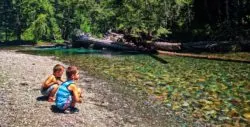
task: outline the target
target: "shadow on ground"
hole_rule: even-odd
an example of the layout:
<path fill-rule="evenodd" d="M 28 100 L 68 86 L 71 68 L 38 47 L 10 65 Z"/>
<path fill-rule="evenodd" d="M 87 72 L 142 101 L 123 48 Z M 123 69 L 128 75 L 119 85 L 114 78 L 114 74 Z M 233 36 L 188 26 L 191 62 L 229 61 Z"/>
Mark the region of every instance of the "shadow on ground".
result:
<path fill-rule="evenodd" d="M 56 105 L 51 105 L 51 108 L 50 108 L 53 113 L 64 113 L 64 111 L 57 108 Z"/>
<path fill-rule="evenodd" d="M 56 105 L 51 105 L 51 108 L 50 108 L 53 113 L 63 113 L 65 112 L 61 110 L 56 107 Z M 48 99 L 48 97 L 46 96 L 40 96 L 35 99 L 38 101 L 47 101 Z"/>
<path fill-rule="evenodd" d="M 38 101 L 47 101 L 48 99 L 48 97 L 46 96 L 40 96 L 35 99 Z"/>

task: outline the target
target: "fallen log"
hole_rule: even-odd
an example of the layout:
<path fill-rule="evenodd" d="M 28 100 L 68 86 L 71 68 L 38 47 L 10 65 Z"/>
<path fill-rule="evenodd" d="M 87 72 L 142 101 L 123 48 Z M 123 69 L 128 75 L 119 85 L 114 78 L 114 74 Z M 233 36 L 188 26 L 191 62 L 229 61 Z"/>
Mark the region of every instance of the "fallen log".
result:
<path fill-rule="evenodd" d="M 104 49 L 119 50 L 134 51 L 135 49 L 136 48 L 126 46 L 126 45 L 121 44 L 114 42 L 110 40 L 97 39 L 95 38 L 89 37 L 87 38 L 88 37 L 77 40 L 73 41 L 72 46 L 73 47 L 77 48 L 82 47 L 87 48 L 100 49 Z"/>
<path fill-rule="evenodd" d="M 149 42 L 149 43 L 141 38 L 137 37 L 134 37 L 130 35 L 126 35 L 126 36 L 122 34 L 111 33 L 107 35 L 106 34 L 106 39 L 96 39 L 91 37 L 87 34 L 79 34 L 81 35 L 75 37 L 73 41 L 72 46 L 77 48 L 78 47 L 90 48 L 99 49 L 104 49 L 127 50 L 136 50 L 145 52 L 150 51 L 150 52 L 158 50 L 170 51 L 185 52 L 226 52 L 234 50 L 235 44 L 235 42 L 227 41 L 207 41 L 191 42 L 183 43 L 161 42 Z M 249 47 L 249 43 L 243 44 L 242 42 L 242 47 L 241 45 L 243 51 L 247 51 L 250 49 Z"/>
<path fill-rule="evenodd" d="M 202 41 L 198 42 L 194 42 L 182 43 L 182 49 L 186 51 L 201 51 L 205 52 L 203 51 L 216 52 L 214 51 L 219 52 L 223 52 L 230 51 L 231 49 L 231 45 L 232 47 L 233 43 L 228 41 Z"/>
<path fill-rule="evenodd" d="M 228 58 L 224 58 L 216 56 L 210 55 L 201 55 L 197 54 L 185 53 L 181 53 L 171 52 L 167 51 L 157 50 L 157 53 L 160 54 L 165 55 L 176 56 L 189 57 L 203 59 L 216 60 L 223 61 L 238 62 L 246 63 L 250 63 L 250 60 L 234 59 Z"/>
<path fill-rule="evenodd" d="M 180 51 L 181 49 L 181 45 L 183 44 L 179 43 L 175 43 L 163 42 L 156 42 L 153 44 L 156 49 L 156 50 L 160 50 L 175 51 Z"/>

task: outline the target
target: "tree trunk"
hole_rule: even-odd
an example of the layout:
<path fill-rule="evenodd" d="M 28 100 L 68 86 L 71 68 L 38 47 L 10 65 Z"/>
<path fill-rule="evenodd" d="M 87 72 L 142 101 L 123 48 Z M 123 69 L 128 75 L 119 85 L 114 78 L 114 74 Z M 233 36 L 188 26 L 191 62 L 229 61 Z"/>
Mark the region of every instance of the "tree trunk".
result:
<path fill-rule="evenodd" d="M 219 0 L 217 6 L 217 12 L 218 10 L 217 14 L 218 12 L 218 17 L 217 21 L 218 19 L 221 20 L 221 16 L 222 14 L 220 6 L 221 6 L 221 2 Z"/>
<path fill-rule="evenodd" d="M 167 4 L 165 0 L 164 1 L 164 12 L 165 10 L 164 15 L 165 13 L 165 17 L 164 20 L 165 18 L 165 23 L 164 24 L 166 28 L 168 24 L 168 20 L 167 17 L 168 19 L 167 10 Z"/>
<path fill-rule="evenodd" d="M 15 33 L 17 37 L 17 40 L 21 40 L 21 30 L 22 28 L 20 18 L 21 11 L 19 7 L 18 7 L 17 11 L 18 10 L 17 14 L 18 13 L 16 17 L 16 31 L 15 29 L 16 32 Z"/>
<path fill-rule="evenodd" d="M 58 10 L 59 6 L 58 7 L 59 3 L 58 5 L 58 0 L 55 0 L 55 14 L 58 14 Z"/>
<path fill-rule="evenodd" d="M 17 41 L 18 39 L 20 42 L 21 38 L 21 29 L 19 27 L 16 33 L 17 37 Z"/>
<path fill-rule="evenodd" d="M 229 17 L 230 19 L 229 10 L 229 1 L 227 0 L 225 0 L 225 2 L 226 8 L 225 6 L 226 19 L 227 24 L 229 24 Z"/>
<path fill-rule="evenodd" d="M 204 0 L 204 4 L 205 10 L 207 14 L 209 22 L 213 21 L 212 20 L 210 12 L 208 6 L 208 1 L 206 0 Z"/>
<path fill-rule="evenodd" d="M 8 29 L 5 25 L 5 41 L 9 40 L 8 39 Z"/>
<path fill-rule="evenodd" d="M 4 12 L 4 16 L 3 19 L 4 17 L 3 24 L 3 25 L 5 29 L 5 41 L 9 40 L 8 39 L 8 35 L 7 37 L 8 32 L 7 21 L 7 11 L 5 10 L 8 10 L 8 6 L 6 1 L 4 1 L 3 7 L 6 12 Z"/>

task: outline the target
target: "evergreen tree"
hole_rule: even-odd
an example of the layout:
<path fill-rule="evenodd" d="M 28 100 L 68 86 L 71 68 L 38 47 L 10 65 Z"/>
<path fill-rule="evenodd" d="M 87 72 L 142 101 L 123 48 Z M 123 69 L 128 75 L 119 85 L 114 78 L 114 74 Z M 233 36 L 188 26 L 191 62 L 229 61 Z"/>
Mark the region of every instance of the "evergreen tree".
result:
<path fill-rule="evenodd" d="M 55 16 L 55 10 L 50 1 L 44 0 L 34 1 L 36 0 L 30 0 L 32 1 L 27 1 L 26 5 L 30 6 L 28 7 L 30 8 L 25 8 L 28 10 L 25 10 L 27 17 L 29 17 L 30 24 L 28 24 L 28 28 L 25 31 L 23 35 L 26 38 L 38 40 L 46 40 L 57 39 L 61 39 L 61 35 L 60 30 L 57 23 Z"/>
<path fill-rule="evenodd" d="M 37 40 L 45 40 L 70 39 L 72 33 L 77 29 L 96 35 L 102 34 L 109 30 L 122 31 L 127 34 L 142 38 L 149 37 L 157 38 L 171 35 L 178 35 L 178 33 L 190 33 L 190 38 L 194 37 L 211 38 L 216 39 L 218 38 L 225 39 L 229 38 L 236 39 L 242 36 L 247 38 L 249 31 L 248 29 L 250 24 L 250 2 L 247 0 L 209 0 L 196 1 L 192 0 L 0 0 L 0 12 L 1 16 L 0 23 L 0 39 L 9 40 L 13 39 L 22 40 L 20 39 L 28 40 L 32 39 Z"/>
<path fill-rule="evenodd" d="M 9 40 L 13 31 L 13 16 L 12 18 L 13 11 L 13 7 L 11 1 L 7 0 L 2 0 L 1 3 L 0 7 L 1 11 L 0 12 L 2 16 L 0 21 L 1 21 L 0 33 L 5 36 L 4 40 L 6 41 Z"/>

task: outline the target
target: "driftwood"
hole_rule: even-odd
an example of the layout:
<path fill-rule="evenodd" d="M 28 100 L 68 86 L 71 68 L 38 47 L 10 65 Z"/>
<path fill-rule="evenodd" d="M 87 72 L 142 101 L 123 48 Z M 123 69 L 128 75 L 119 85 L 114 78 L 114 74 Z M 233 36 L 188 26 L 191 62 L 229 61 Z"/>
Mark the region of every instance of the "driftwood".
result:
<path fill-rule="evenodd" d="M 98 49 L 102 49 L 106 48 L 107 49 L 124 50 L 135 51 L 152 52 L 156 51 L 156 49 L 172 51 L 177 51 L 181 50 L 181 43 L 170 43 L 164 42 L 146 43 L 135 43 L 132 41 L 127 41 L 124 39 L 122 34 L 120 34 L 110 33 L 109 35 L 105 36 L 105 39 L 97 39 L 84 35 L 76 37 L 76 38 L 72 43 L 72 47 L 80 47 Z"/>
<path fill-rule="evenodd" d="M 128 47 L 128 46 L 117 43 L 111 40 L 95 39 L 97 38 L 87 37 L 89 38 L 84 38 L 77 40 L 73 41 L 72 46 L 73 47 L 77 47 L 75 48 L 80 47 L 88 48 L 99 49 L 103 49 L 120 50 L 132 51 L 136 50 L 132 47 Z"/>
<path fill-rule="evenodd" d="M 207 51 L 212 52 L 210 51 L 214 52 L 216 51 L 217 52 L 221 52 L 230 51 L 232 47 L 233 43 L 228 41 L 202 41 L 198 42 L 194 42 L 182 43 L 182 49 L 185 51 L 195 52 L 198 51 Z"/>
<path fill-rule="evenodd" d="M 180 51 L 181 49 L 181 43 L 176 43 L 162 42 L 156 42 L 153 44 L 156 49 L 156 50 L 160 50 L 173 51 Z"/>
<path fill-rule="evenodd" d="M 131 35 L 127 35 L 114 33 L 113 32 L 109 32 L 105 35 L 105 39 L 97 39 L 93 38 L 88 35 L 81 34 L 74 39 L 73 42 L 72 46 L 75 47 L 93 48 L 98 49 L 109 48 L 107 49 L 127 50 L 131 50 L 146 51 L 144 52 L 150 51 L 150 52 L 158 50 L 170 51 L 183 52 L 224 52 L 231 51 L 236 47 L 238 48 L 235 43 L 228 41 L 209 41 L 191 42 L 183 43 L 161 42 L 152 42 L 148 43 L 140 37 L 135 37 Z M 240 43 L 241 50 L 248 51 L 250 48 L 249 43 Z"/>
<path fill-rule="evenodd" d="M 123 34 L 119 34 L 112 32 L 107 33 L 104 37 L 105 40 L 110 40 L 114 42 L 118 42 L 123 41 L 124 35 Z"/>
<path fill-rule="evenodd" d="M 185 53 L 180 53 L 165 51 L 157 50 L 158 54 L 162 54 L 174 56 L 190 57 L 203 59 L 218 60 L 223 61 L 238 62 L 246 63 L 250 63 L 250 60 L 234 59 L 228 58 L 224 58 L 216 56 L 210 55 L 201 55 L 197 54 Z"/>

